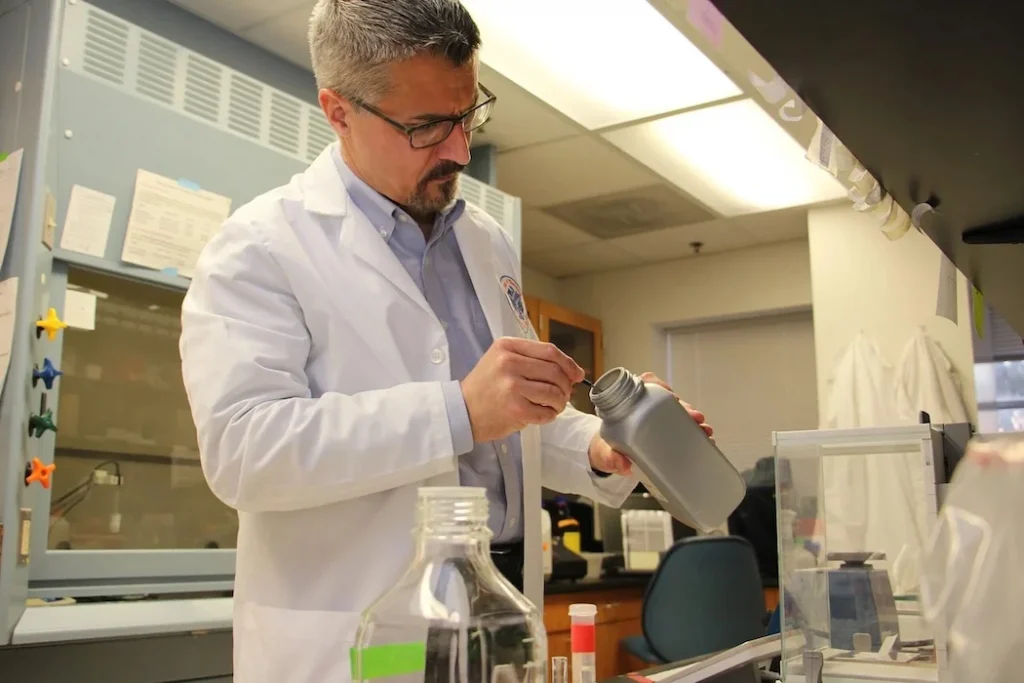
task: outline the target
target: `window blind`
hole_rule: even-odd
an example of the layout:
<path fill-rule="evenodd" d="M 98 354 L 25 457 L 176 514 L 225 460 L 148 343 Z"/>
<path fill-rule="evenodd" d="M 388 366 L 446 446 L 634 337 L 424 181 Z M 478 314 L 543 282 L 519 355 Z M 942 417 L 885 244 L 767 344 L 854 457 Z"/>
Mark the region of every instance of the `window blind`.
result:
<path fill-rule="evenodd" d="M 1013 329 L 997 312 L 987 305 L 984 310 L 985 314 L 982 330 L 983 334 L 979 337 L 977 328 L 973 329 L 974 354 L 976 363 L 985 363 L 997 361 L 1007 361 L 1024 360 L 1024 343 L 1021 332 Z"/>
<path fill-rule="evenodd" d="M 771 437 L 773 431 L 816 429 L 818 425 L 817 386 L 813 321 L 809 312 L 681 328 L 670 332 L 669 347 L 672 386 L 686 401 L 703 411 L 714 428 L 716 441 L 722 451 L 741 472 L 752 467 L 759 459 L 773 456 Z"/>

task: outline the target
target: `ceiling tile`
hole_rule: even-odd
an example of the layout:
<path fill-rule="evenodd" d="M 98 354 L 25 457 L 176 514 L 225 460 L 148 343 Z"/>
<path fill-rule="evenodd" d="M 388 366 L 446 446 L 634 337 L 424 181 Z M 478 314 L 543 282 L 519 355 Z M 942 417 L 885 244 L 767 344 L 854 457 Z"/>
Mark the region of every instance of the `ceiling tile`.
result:
<path fill-rule="evenodd" d="M 497 172 L 498 185 L 500 189 L 523 199 L 525 204 L 537 207 L 548 206 L 653 184 L 661 180 L 645 167 L 600 140 L 585 135 L 499 154 Z"/>
<path fill-rule="evenodd" d="M 522 215 L 523 253 L 565 248 L 583 244 L 597 242 L 596 238 L 558 219 L 539 209 L 525 209 Z"/>
<path fill-rule="evenodd" d="M 579 128 L 548 105 L 486 65 L 481 63 L 479 81 L 498 97 L 490 120 L 479 133 L 474 134 L 474 144 L 493 144 L 500 150 L 507 150 L 569 137 L 579 133 Z"/>
<path fill-rule="evenodd" d="M 752 237 L 726 220 L 715 220 L 707 222 L 677 227 L 610 240 L 605 243 L 634 255 L 648 263 L 652 263 L 694 256 L 693 242 L 701 242 L 700 253 L 707 254 L 742 248 L 756 243 Z"/>
<path fill-rule="evenodd" d="M 758 243 L 769 243 L 806 238 L 808 233 L 807 222 L 807 208 L 788 209 L 747 215 L 736 218 L 729 222 L 747 234 Z"/>
<path fill-rule="evenodd" d="M 259 24 L 239 33 L 242 37 L 300 67 L 311 70 L 307 32 L 310 10 L 308 4 L 304 4 Z"/>
<path fill-rule="evenodd" d="M 299 7 L 303 8 L 307 21 L 315 0 L 171 0 L 172 3 L 180 6 L 194 14 L 229 31 L 239 33 L 251 28 L 256 25 L 279 16 Z"/>
<path fill-rule="evenodd" d="M 845 197 L 845 188 L 834 177 L 806 158 L 806 151 L 752 99 L 742 99 L 610 131 L 603 136 L 721 215 L 733 216 L 799 206 Z"/>
<path fill-rule="evenodd" d="M 524 255 L 524 265 L 553 277 L 565 277 L 595 272 L 625 268 L 642 265 L 641 259 L 604 242 L 576 246 L 570 249 L 557 249 Z"/>
<path fill-rule="evenodd" d="M 588 233 L 603 239 L 609 239 L 711 220 L 715 217 L 668 184 L 662 183 L 627 191 L 579 200 L 546 208 L 547 212 Z"/>

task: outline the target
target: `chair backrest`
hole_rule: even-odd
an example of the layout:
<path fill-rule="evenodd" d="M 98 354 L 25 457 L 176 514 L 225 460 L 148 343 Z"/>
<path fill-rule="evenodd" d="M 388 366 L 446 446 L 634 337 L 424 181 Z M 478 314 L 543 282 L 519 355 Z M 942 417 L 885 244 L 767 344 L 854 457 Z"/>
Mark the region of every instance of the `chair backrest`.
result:
<path fill-rule="evenodd" d="M 708 536 L 683 539 L 675 544 L 664 556 L 646 591 L 643 605 L 642 624 L 644 635 L 652 651 L 665 662 L 675 662 L 724 650 L 764 635 L 765 602 L 755 553 L 749 541 L 735 536 Z"/>

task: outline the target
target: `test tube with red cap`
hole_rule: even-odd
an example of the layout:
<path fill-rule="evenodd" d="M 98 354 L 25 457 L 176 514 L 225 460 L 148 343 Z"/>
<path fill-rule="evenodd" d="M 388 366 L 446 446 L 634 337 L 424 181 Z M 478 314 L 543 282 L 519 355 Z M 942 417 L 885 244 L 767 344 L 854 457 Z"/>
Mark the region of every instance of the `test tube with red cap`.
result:
<path fill-rule="evenodd" d="M 572 683 L 595 683 L 596 677 L 596 630 L 595 621 L 597 609 L 596 605 L 579 603 L 570 605 L 569 610 L 571 626 Z"/>

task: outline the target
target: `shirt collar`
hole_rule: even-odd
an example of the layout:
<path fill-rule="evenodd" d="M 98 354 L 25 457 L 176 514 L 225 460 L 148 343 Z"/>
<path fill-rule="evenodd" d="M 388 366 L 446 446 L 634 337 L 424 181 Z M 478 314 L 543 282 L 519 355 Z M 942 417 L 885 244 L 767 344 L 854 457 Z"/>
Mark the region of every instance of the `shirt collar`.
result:
<path fill-rule="evenodd" d="M 406 219 L 412 222 L 404 210 L 389 199 L 375 190 L 353 172 L 341 158 L 340 147 L 334 156 L 336 165 L 353 204 L 364 213 L 377 230 L 386 241 L 390 240 L 399 220 Z M 464 210 L 465 202 L 461 197 L 458 197 L 442 211 L 441 232 L 439 238 L 452 228 Z"/>

